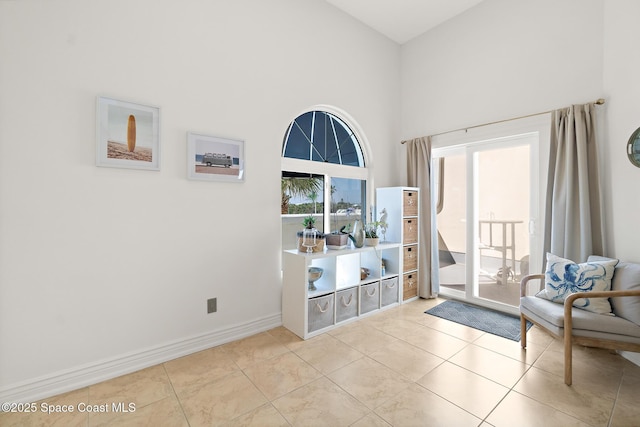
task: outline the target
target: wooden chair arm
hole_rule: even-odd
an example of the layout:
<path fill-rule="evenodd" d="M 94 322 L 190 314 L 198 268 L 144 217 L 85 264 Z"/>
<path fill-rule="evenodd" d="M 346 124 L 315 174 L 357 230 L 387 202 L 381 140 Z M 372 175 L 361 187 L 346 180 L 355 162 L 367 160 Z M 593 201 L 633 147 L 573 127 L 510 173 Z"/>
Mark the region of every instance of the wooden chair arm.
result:
<path fill-rule="evenodd" d="M 581 292 L 573 293 L 566 298 L 564 302 L 564 316 L 565 328 L 570 332 L 572 325 L 571 318 L 573 305 L 574 301 L 580 298 L 609 298 L 613 297 L 640 296 L 640 289 L 633 290 L 599 291 Z"/>
<path fill-rule="evenodd" d="M 527 283 L 531 280 L 536 279 L 544 279 L 544 274 L 532 274 L 530 275 L 525 276 L 521 279 L 520 286 L 520 296 L 522 297 L 526 296 L 527 287 Z"/>
<path fill-rule="evenodd" d="M 564 302 L 564 332 L 563 336 L 564 348 L 564 357 L 565 371 L 564 376 L 565 384 L 570 385 L 572 384 L 572 327 L 572 316 L 573 302 L 579 298 L 606 298 L 613 297 L 636 296 L 640 296 L 640 289 L 635 290 L 607 291 L 580 292 L 569 295 Z"/>

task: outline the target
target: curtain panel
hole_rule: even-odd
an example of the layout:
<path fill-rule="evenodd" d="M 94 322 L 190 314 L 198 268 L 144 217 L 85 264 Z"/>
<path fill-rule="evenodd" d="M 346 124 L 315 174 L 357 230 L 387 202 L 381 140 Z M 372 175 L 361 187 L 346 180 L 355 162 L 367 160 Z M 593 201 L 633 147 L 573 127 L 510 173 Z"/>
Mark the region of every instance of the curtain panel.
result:
<path fill-rule="evenodd" d="M 439 291 L 438 274 L 437 247 L 433 248 L 437 243 L 437 239 L 432 239 L 432 230 L 435 226 L 435 214 L 431 194 L 432 183 L 431 164 L 431 137 L 427 136 L 406 141 L 407 157 L 407 181 L 409 186 L 420 188 L 420 206 L 421 220 L 419 229 L 420 237 L 418 266 L 419 284 L 419 296 L 423 298 L 436 298 Z"/>
<path fill-rule="evenodd" d="M 598 152 L 596 142 L 596 110 L 594 104 L 590 103 L 553 111 L 551 117 L 550 153 L 546 199 L 544 250 L 559 256 L 579 262 L 585 261 L 589 255 L 604 255 L 603 218 L 601 207 L 601 196 L 598 169 Z"/>

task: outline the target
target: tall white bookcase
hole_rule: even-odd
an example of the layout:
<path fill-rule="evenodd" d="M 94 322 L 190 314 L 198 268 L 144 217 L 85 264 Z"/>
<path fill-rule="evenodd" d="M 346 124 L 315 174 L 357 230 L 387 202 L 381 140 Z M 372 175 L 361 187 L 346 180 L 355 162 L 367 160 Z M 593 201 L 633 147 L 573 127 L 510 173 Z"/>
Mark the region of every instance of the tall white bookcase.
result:
<path fill-rule="evenodd" d="M 376 210 L 377 218 L 380 219 L 382 209 L 386 209 L 388 226 L 384 236 L 386 242 L 397 242 L 401 244 L 402 255 L 400 259 L 400 286 L 402 302 L 418 298 L 420 285 L 418 277 L 419 266 L 418 260 L 420 233 L 420 196 L 418 187 L 384 187 L 376 189 Z"/>

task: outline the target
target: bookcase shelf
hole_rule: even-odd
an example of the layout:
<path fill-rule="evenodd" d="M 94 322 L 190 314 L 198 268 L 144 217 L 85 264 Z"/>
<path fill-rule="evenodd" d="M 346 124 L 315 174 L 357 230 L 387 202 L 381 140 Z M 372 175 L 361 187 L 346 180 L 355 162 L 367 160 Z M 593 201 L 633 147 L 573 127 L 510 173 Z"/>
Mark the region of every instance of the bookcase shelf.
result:
<path fill-rule="evenodd" d="M 375 247 L 335 250 L 326 249 L 322 252 L 314 253 L 299 252 L 298 250 L 286 250 L 283 254 L 283 305 L 282 309 L 283 325 L 302 338 L 306 339 L 349 321 L 353 321 L 364 315 L 398 305 L 401 299 L 400 285 L 402 256 L 400 243 L 382 243 Z M 324 273 L 314 284 L 317 290 L 308 290 L 308 272 L 310 267 L 321 267 Z M 361 268 L 369 269 L 369 274 L 364 280 L 361 276 Z M 385 264 L 384 275 L 382 267 L 383 259 Z"/>

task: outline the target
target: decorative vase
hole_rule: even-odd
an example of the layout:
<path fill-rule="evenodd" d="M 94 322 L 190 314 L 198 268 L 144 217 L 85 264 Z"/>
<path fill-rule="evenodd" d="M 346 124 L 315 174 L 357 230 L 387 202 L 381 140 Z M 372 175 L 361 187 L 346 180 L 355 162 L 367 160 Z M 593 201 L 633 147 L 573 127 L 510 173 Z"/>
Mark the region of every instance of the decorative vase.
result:
<path fill-rule="evenodd" d="M 323 269 L 319 267 L 315 267 L 313 266 L 308 268 L 308 290 L 313 291 L 317 290 L 317 289 L 314 284 L 317 280 L 321 278 L 323 273 Z"/>
<path fill-rule="evenodd" d="M 362 225 L 359 220 L 355 220 L 353 232 L 350 236 L 355 248 L 361 248 L 364 246 L 365 238 L 365 231 Z"/>

